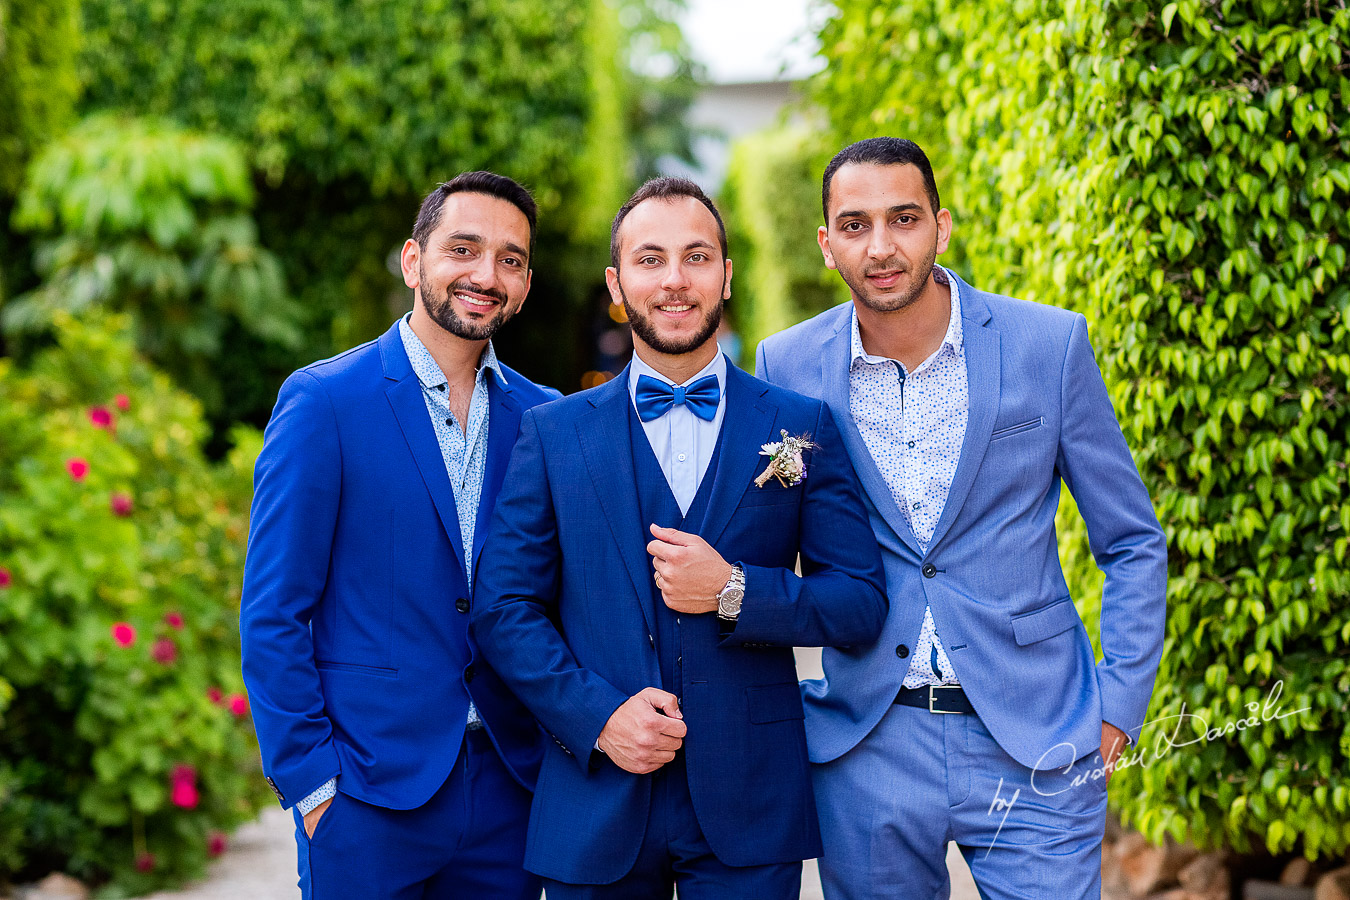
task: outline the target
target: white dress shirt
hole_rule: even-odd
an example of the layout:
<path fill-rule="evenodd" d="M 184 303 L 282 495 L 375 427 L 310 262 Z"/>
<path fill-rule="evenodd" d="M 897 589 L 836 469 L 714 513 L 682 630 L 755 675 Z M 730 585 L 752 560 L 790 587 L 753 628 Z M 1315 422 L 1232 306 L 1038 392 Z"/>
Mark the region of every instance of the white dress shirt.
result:
<path fill-rule="evenodd" d="M 710 374 L 717 376 L 719 388 L 719 398 L 717 410 L 712 420 L 706 421 L 698 417 L 684 404 L 675 405 L 662 416 L 642 424 L 654 454 L 676 499 L 682 514 L 686 514 L 698 490 L 715 450 L 726 407 L 726 384 L 727 358 L 719 351 L 710 363 L 681 385 L 677 384 L 648 365 L 635 353 L 630 367 L 628 388 L 631 402 L 636 410 L 635 392 L 639 376 L 646 375 L 673 386 L 686 386 Z"/>

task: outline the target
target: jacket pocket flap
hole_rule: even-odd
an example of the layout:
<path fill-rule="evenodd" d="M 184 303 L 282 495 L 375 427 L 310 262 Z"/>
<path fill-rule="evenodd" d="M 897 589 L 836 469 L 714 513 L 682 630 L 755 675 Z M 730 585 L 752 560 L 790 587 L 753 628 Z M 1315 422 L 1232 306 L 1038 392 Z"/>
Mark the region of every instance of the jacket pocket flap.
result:
<path fill-rule="evenodd" d="M 770 685 L 746 687 L 750 721 L 758 724 L 804 718 L 804 714 L 799 685 L 795 682 Z"/>
<path fill-rule="evenodd" d="M 1020 646 L 1024 646 L 1041 641 L 1062 633 L 1080 623 L 1079 615 L 1071 600 L 1067 598 L 1035 611 L 1012 618 L 1011 622 L 1016 643 Z"/>

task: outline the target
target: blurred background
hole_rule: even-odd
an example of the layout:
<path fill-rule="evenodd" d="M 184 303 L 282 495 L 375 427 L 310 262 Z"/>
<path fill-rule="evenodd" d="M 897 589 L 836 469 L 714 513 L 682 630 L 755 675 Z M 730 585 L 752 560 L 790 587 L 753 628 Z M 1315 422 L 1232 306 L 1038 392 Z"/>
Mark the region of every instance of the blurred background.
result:
<path fill-rule="evenodd" d="M 1350 896 L 1350 577 L 1345 569 L 1350 518 L 1350 288 L 1344 279 L 1350 208 L 1350 12 L 1344 2 L 1189 0 L 1165 3 L 925 0 L 0 0 L 0 894 L 57 871 L 109 896 L 134 896 L 197 876 L 267 804 L 239 667 L 237 621 L 253 464 L 279 384 L 293 369 L 375 337 L 412 304 L 395 262 L 423 195 L 460 171 L 487 167 L 528 185 L 541 206 L 531 299 L 496 341 L 501 356 L 532 378 L 571 393 L 613 377 L 631 354 L 629 330 L 603 288 L 610 218 L 633 188 L 656 173 L 690 175 L 716 196 L 727 221 L 736 274 L 721 346 L 747 369 L 763 337 L 848 298 L 816 250 L 821 169 L 844 143 L 880 133 L 914 138 L 929 150 L 956 233 L 943 262 L 976 286 L 1083 312 L 1124 431 L 1170 540 L 1169 627 L 1151 717 L 1187 715 L 1197 743 L 1150 754 L 1112 779 L 1112 806 L 1130 830 L 1111 836 L 1109 884 L 1136 894 L 1220 900 L 1265 882 L 1323 897 Z M 1066 576 L 1094 635 L 1101 584 L 1084 527 L 1066 493 L 1059 526 Z M 1263 706 L 1278 686 L 1283 709 L 1307 711 L 1213 738 L 1206 729 Z"/>

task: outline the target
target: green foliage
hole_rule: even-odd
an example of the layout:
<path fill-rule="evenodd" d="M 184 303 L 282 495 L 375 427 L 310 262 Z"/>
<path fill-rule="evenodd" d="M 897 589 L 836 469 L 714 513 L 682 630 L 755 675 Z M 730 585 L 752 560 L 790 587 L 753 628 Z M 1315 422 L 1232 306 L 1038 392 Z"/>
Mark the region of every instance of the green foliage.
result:
<path fill-rule="evenodd" d="M 946 0 L 901 5 L 870 0 L 841 0 L 824 45 L 831 64 L 819 82 L 840 139 L 876 130 L 922 136 L 950 179 L 944 187 L 974 284 L 1079 309 L 1088 316 L 1112 397 L 1170 540 L 1169 618 L 1163 660 L 1138 762 L 1116 774 L 1111 794 L 1127 820 L 1157 841 L 1167 833 L 1201 842 L 1333 858 L 1350 846 L 1350 673 L 1344 648 L 1350 637 L 1350 581 L 1345 566 L 1350 525 L 1350 402 L 1350 287 L 1345 276 L 1350 186 L 1350 87 L 1344 54 L 1350 14 L 1344 3 L 1303 4 L 1273 0 L 1186 0 L 1159 6 L 1137 2 L 1032 0 L 1004 6 Z M 1080 594 L 1094 578 L 1080 521 L 1064 516 L 1068 575 Z M 1279 682 L 1282 711 L 1309 711 L 1268 722 L 1264 702 Z M 1228 733 L 1204 734 L 1253 714 L 1256 725 Z"/>
<path fill-rule="evenodd" d="M 78 0 L 0 0 L 0 195 L 13 196 L 30 155 L 53 135 L 59 134 L 72 124 L 79 86 L 73 55 L 79 46 Z"/>
<path fill-rule="evenodd" d="M 220 412 L 230 386 L 221 382 L 218 364 L 233 330 L 290 349 L 299 344 L 299 310 L 285 295 L 280 263 L 258 244 L 257 229 L 249 213 L 254 194 L 242 151 L 227 139 L 192 134 L 162 122 L 96 116 L 49 146 L 31 167 L 13 222 L 36 237 L 35 267 L 44 280 L 38 288 L 8 304 L 2 319 L 11 338 L 49 332 L 59 311 L 82 316 L 95 306 L 134 313 L 138 347 L 204 401 L 210 412 Z"/>
<path fill-rule="evenodd" d="M 221 464 L 207 464 L 200 449 L 207 430 L 198 404 L 134 354 L 129 320 L 90 312 L 86 324 L 63 312 L 56 315 L 57 342 L 19 370 L 12 359 L 0 359 L 0 669 L 0 882 L 38 877 L 56 869 L 139 892 L 200 872 L 212 851 L 213 836 L 252 818 L 266 799 L 241 680 L 237 624 L 252 464 L 262 441 L 256 432 L 239 431 L 235 451 Z"/>
<path fill-rule="evenodd" d="M 821 220 L 819 177 L 829 156 L 818 135 L 799 126 L 786 126 L 747 136 L 734 143 L 721 203 L 728 230 L 730 254 L 735 264 L 732 309 L 750 360 L 759 340 L 849 298 L 848 291 L 836 274 L 824 267 L 815 239 Z"/>

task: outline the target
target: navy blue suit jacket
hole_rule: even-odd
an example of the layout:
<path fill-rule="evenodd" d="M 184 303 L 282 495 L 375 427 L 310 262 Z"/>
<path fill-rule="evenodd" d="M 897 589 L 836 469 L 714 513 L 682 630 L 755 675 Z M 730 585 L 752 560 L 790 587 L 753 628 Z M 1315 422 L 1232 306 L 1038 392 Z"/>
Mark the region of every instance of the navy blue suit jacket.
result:
<path fill-rule="evenodd" d="M 683 746 L 692 802 L 710 847 L 725 864 L 743 866 L 795 861 L 821 854 L 792 645 L 865 645 L 875 638 L 887 613 L 881 561 L 847 454 L 826 405 L 760 381 L 729 365 L 719 460 L 700 534 L 729 561 L 744 565 L 747 592 L 736 628 L 725 634 L 712 613 L 686 617 L 680 694 L 688 733 Z M 550 733 L 531 818 L 525 865 L 537 874 L 574 883 L 611 883 L 629 871 L 640 849 L 651 799 L 651 777 L 628 773 L 592 750 L 605 724 L 620 705 L 644 688 L 661 685 L 653 624 L 660 597 L 652 584 L 648 524 L 640 516 L 630 434 L 627 372 L 597 388 L 527 412 L 489 532 L 496 564 L 480 569 L 473 619 L 475 636 L 484 654 Z M 807 454 L 808 477 L 797 487 L 752 484 L 768 461 L 759 450 L 784 430 L 809 436 L 821 446 Z M 792 572 L 800 554 L 802 577 Z"/>
<path fill-rule="evenodd" d="M 338 774 L 341 792 L 383 808 L 408 809 L 424 804 L 444 782 L 459 753 L 471 695 L 505 761 L 522 785 L 533 788 L 542 746 L 538 726 L 487 665 L 478 660 L 468 633 L 469 589 L 453 492 L 418 380 L 411 367 L 395 324 L 380 339 L 295 372 L 281 389 L 257 464 L 241 614 L 243 667 L 266 775 L 284 806 L 290 806 Z M 559 395 L 505 368 L 506 385 L 488 374 L 490 434 L 472 558 L 477 563 L 523 410 Z"/>

